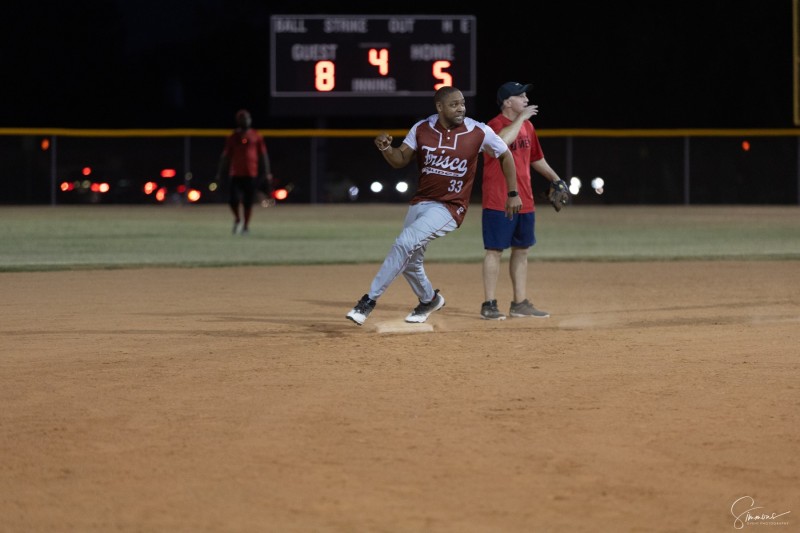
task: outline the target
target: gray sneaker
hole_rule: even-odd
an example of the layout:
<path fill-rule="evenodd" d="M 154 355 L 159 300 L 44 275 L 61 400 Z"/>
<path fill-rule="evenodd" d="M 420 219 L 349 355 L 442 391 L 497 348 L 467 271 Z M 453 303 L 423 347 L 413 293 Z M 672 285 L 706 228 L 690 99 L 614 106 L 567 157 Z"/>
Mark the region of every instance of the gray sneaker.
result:
<path fill-rule="evenodd" d="M 548 312 L 536 309 L 528 299 L 526 299 L 522 302 L 518 303 L 512 302 L 510 306 L 510 310 L 509 315 L 512 317 L 530 317 L 545 318 L 551 316 Z"/>
<path fill-rule="evenodd" d="M 497 300 L 484 301 L 481 307 L 481 318 L 487 320 L 505 320 L 506 316 L 500 312 L 497 306 Z"/>
<path fill-rule="evenodd" d="M 370 313 L 375 308 L 376 302 L 370 299 L 366 293 L 357 303 L 352 310 L 347 313 L 346 318 L 352 321 L 359 326 L 363 325 Z"/>
<path fill-rule="evenodd" d="M 434 298 L 429 303 L 422 303 L 421 300 L 419 304 L 405 319 L 405 321 L 411 323 L 424 323 L 431 314 L 445 306 L 445 300 L 442 295 L 439 294 L 438 288 L 435 292 Z"/>

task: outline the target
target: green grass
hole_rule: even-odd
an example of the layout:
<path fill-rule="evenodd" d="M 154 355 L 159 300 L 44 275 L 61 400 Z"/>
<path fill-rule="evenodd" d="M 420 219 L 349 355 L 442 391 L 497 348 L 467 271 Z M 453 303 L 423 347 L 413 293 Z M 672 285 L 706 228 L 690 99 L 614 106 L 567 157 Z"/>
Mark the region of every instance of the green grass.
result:
<path fill-rule="evenodd" d="M 249 237 L 231 235 L 232 218 L 226 205 L 148 206 L 68 206 L 0 207 L 0 271 L 25 271 L 165 266 L 190 267 L 381 262 L 399 231 L 407 208 L 404 204 L 283 205 L 272 208 L 256 207 Z M 548 206 L 540 206 L 537 212 L 537 244 L 531 251 L 530 260 L 589 261 L 728 259 L 800 260 L 800 208 L 793 206 L 569 206 L 557 214 Z M 426 260 L 432 262 L 478 262 L 483 258 L 479 205 L 472 207 L 462 228 L 430 244 Z"/>

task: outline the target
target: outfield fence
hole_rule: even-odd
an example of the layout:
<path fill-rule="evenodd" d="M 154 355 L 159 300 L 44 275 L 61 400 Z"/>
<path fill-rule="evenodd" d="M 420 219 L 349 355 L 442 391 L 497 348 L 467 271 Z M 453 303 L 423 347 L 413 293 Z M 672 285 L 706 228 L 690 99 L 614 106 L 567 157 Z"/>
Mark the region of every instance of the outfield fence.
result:
<path fill-rule="evenodd" d="M 538 131 L 548 163 L 565 179 L 577 177 L 583 185 L 574 202 L 586 204 L 764 204 L 800 205 L 800 129 L 650 129 L 555 129 Z M 209 129 L 130 129 L 0 128 L 0 155 L 4 163 L 0 177 L 0 204 L 148 203 L 157 201 L 144 191 L 145 183 L 154 183 L 168 191 L 164 203 L 185 203 L 187 189 L 201 191 L 201 203 L 225 202 L 228 193 L 225 187 L 214 189 L 213 180 L 224 139 L 231 130 Z M 382 130 L 358 129 L 263 129 L 277 183 L 288 190 L 287 203 L 405 202 L 412 193 L 416 177 L 414 166 L 399 170 L 389 168 L 375 149 L 371 139 Z M 546 187 L 545 180 L 534 178 L 534 190 L 541 195 Z M 407 181 L 412 187 L 403 193 L 394 188 L 398 181 Z M 389 130 L 398 145 L 407 130 Z M 92 190 L 92 183 L 107 183 L 108 191 Z M 383 182 L 383 191 L 370 191 L 371 182 Z M 602 192 L 591 187 L 594 178 L 603 180 Z M 174 177 L 161 176 L 164 169 L 174 170 Z M 473 192 L 479 197 L 480 179 Z"/>

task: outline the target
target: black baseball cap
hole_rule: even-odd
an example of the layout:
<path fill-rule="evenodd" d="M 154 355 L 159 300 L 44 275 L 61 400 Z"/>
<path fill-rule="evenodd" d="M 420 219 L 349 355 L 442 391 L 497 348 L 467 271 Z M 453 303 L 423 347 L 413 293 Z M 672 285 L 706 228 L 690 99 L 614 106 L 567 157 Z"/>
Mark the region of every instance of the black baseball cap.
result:
<path fill-rule="evenodd" d="M 500 107 L 506 99 L 512 96 L 517 96 L 527 92 L 530 88 L 532 84 L 523 84 L 516 82 L 507 82 L 500 86 L 497 92 L 497 103 Z"/>

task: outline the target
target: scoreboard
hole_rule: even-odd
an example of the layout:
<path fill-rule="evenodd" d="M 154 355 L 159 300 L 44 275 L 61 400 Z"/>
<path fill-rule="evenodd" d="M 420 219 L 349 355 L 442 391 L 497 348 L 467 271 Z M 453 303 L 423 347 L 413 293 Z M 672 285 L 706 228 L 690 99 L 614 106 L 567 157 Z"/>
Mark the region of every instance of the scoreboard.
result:
<path fill-rule="evenodd" d="M 451 85 L 459 88 L 468 100 L 476 95 L 476 18 L 469 15 L 272 15 L 270 23 L 270 113 L 275 116 L 393 116 L 434 114 L 433 95 L 440 86 Z"/>

